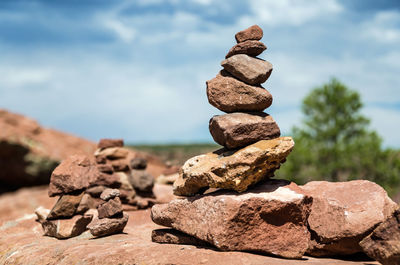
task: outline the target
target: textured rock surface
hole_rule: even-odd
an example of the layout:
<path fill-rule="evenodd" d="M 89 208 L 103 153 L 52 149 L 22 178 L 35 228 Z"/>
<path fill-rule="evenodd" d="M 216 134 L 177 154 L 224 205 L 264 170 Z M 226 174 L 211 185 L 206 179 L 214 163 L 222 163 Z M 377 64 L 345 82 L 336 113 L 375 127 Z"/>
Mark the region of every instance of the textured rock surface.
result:
<path fill-rule="evenodd" d="M 116 198 L 111 199 L 104 203 L 99 205 L 97 209 L 98 211 L 98 217 L 99 219 L 108 218 L 115 216 L 122 213 L 123 210 L 121 201 L 120 201 L 119 197 L 114 197 Z"/>
<path fill-rule="evenodd" d="M 135 189 L 136 191 L 151 192 L 154 185 L 155 180 L 153 176 L 144 170 L 137 170 L 133 169 L 131 172 L 130 177 L 130 182 Z"/>
<path fill-rule="evenodd" d="M 227 71 L 234 76 L 242 81 L 247 83 L 251 85 L 259 85 L 263 83 L 268 79 L 272 72 L 273 68 L 272 64 L 267 61 L 249 56 L 245 54 L 237 54 L 226 59 L 221 62 L 221 66 Z"/>
<path fill-rule="evenodd" d="M 363 251 L 358 243 L 372 231 L 375 226 L 390 216 L 397 206 L 387 195 L 386 191 L 378 185 L 372 182 L 364 180 L 356 180 L 354 181 L 332 183 L 334 182 L 318 181 L 310 182 L 300 187 L 312 196 L 314 200 L 311 213 L 308 220 L 310 229 L 312 230 L 312 243 L 308 252 L 311 255 L 317 256 L 340 255 L 348 255 Z"/>
<path fill-rule="evenodd" d="M 280 130 L 277 124 L 271 116 L 265 113 L 241 113 L 237 112 L 223 115 L 217 115 L 211 118 L 209 124 L 209 130 L 214 140 L 219 144 L 230 149 L 233 149 L 243 147 L 261 140 L 267 140 L 276 138 L 280 136 Z"/>
<path fill-rule="evenodd" d="M 365 253 L 372 258 L 378 261 L 384 265 L 395 265 L 400 264 L 400 210 L 397 210 L 387 219 L 376 228 L 375 228 L 373 232 L 360 242 L 360 245 Z"/>
<path fill-rule="evenodd" d="M 131 168 L 134 169 L 146 169 L 147 165 L 147 163 L 146 159 L 142 158 L 135 158 L 131 160 Z"/>
<path fill-rule="evenodd" d="M 168 228 L 169 229 L 157 229 L 152 231 L 151 238 L 152 238 L 152 242 L 168 244 L 180 244 L 185 245 L 206 246 L 211 246 L 206 242 L 198 239 L 194 237 L 184 233 L 177 230 Z"/>
<path fill-rule="evenodd" d="M 222 250 L 256 251 L 288 258 L 301 258 L 308 248 L 310 235 L 307 228 L 307 220 L 312 202 L 311 198 L 303 194 L 296 184 L 281 180 L 270 180 L 241 194 L 221 191 L 191 198 L 176 199 L 167 204 L 152 206 L 152 220 L 157 224 L 173 228 L 210 243 Z"/>
<path fill-rule="evenodd" d="M 153 230 L 161 228 L 150 220 L 150 210 L 142 210 L 129 212 L 129 221 L 123 233 L 91 240 L 92 236 L 88 230 L 79 236 L 72 239 L 64 240 L 43 236 L 43 231 L 41 225 L 34 221 L 36 217 L 33 213 L 36 208 L 41 205 L 47 208 L 52 207 L 57 199 L 53 197 L 49 198 L 47 194 L 47 187 L 35 187 L 20 190 L 14 193 L 0 195 L 0 264 L 8 265 L 23 264 L 39 265 L 48 264 L 66 265 L 75 264 L 182 264 L 224 265 L 228 264 L 237 265 L 247 264 L 258 265 L 296 265 L 300 264 L 309 265 L 324 265 L 328 264 L 353 265 L 379 264 L 371 261 L 366 262 L 320 258 L 306 257 L 303 261 L 282 259 L 244 252 L 223 252 L 208 248 L 169 244 L 160 244 L 151 242 L 151 234 Z M 156 184 L 154 191 L 158 194 L 161 186 L 165 193 L 159 196 L 167 198 L 171 196 L 172 190 L 166 191 L 170 186 Z"/>
<path fill-rule="evenodd" d="M 260 54 L 265 50 L 268 48 L 262 43 L 262 42 L 254 40 L 249 40 L 237 44 L 231 48 L 225 57 L 226 58 L 228 58 L 234 55 L 239 54 L 246 54 L 250 56 L 256 56 Z"/>
<path fill-rule="evenodd" d="M 98 144 L 98 148 L 102 149 L 114 147 L 122 147 L 124 146 L 124 142 L 123 139 L 100 139 L 99 143 Z"/>
<path fill-rule="evenodd" d="M 250 27 L 235 34 L 235 38 L 238 43 L 243 42 L 249 40 L 260 40 L 263 36 L 263 31 L 258 25 L 254 25 Z"/>
<path fill-rule="evenodd" d="M 235 151 L 228 151 L 225 149 L 221 149 L 214 152 L 194 157 L 185 162 L 181 170 L 179 178 L 174 182 L 174 193 L 177 195 L 192 195 L 197 193 L 202 190 L 209 188 L 219 188 L 235 190 L 241 192 L 246 190 L 248 186 L 273 176 L 274 171 L 280 167 L 280 165 L 286 158 L 294 147 L 294 143 L 291 137 L 282 137 L 272 140 L 263 140 L 239 150 Z"/>
<path fill-rule="evenodd" d="M 119 197 L 120 195 L 120 191 L 117 189 L 110 189 L 109 188 L 105 189 L 100 195 L 100 198 L 105 201 L 112 199 L 116 197 Z"/>
<path fill-rule="evenodd" d="M 101 199 L 93 197 L 88 194 L 85 193 L 83 196 L 81 201 L 76 211 L 76 213 L 81 214 L 85 213 L 87 210 L 92 209 L 97 209 L 98 205 L 99 205 L 104 202 Z"/>
<path fill-rule="evenodd" d="M 105 157 L 108 159 L 112 159 L 110 160 L 117 159 L 125 158 L 128 156 L 129 152 L 129 150 L 121 147 L 110 147 L 112 148 L 100 149 L 96 150 L 95 155 L 97 157 Z"/>
<path fill-rule="evenodd" d="M 61 239 L 65 239 L 77 236 L 81 234 L 87 230 L 87 226 L 92 220 L 92 215 L 75 215 L 70 219 L 48 220 L 41 222 L 44 231 L 44 235 Z"/>
<path fill-rule="evenodd" d="M 94 161 L 91 161 L 88 156 L 80 155 L 73 155 L 63 161 L 53 172 L 51 176 L 49 187 L 49 196 L 53 196 L 63 194 L 67 194 L 73 192 L 82 190 L 87 188 L 98 179 L 100 173 L 95 165 Z"/>
<path fill-rule="evenodd" d="M 207 82 L 207 95 L 209 103 L 220 110 L 228 113 L 232 112 L 263 111 L 271 105 L 273 99 L 271 94 L 264 88 L 256 86 L 251 86 L 234 78 L 225 71 L 221 71 L 216 77 L 208 81 Z"/>
<path fill-rule="evenodd" d="M 123 213 L 120 217 L 110 218 L 94 219 L 88 226 L 92 235 L 97 237 L 101 236 L 105 236 L 114 234 L 121 233 L 126 225 L 128 221 L 129 217 L 129 215 L 125 213 Z"/>
<path fill-rule="evenodd" d="M 76 212 L 84 194 L 83 191 L 81 194 L 75 195 L 65 195 L 61 196 L 57 202 L 51 210 L 47 217 L 48 220 L 57 219 L 61 218 L 72 217 Z"/>

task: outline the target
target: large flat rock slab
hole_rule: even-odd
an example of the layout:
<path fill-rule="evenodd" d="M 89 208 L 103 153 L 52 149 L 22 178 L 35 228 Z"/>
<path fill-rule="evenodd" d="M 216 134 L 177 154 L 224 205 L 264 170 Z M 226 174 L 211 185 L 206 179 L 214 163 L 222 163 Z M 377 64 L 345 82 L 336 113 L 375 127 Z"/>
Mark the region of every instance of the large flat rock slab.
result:
<path fill-rule="evenodd" d="M 12 194 L 0 195 L 0 264 L 8 265 L 21 264 L 58 264 L 63 265 L 69 264 L 156 264 L 253 264 L 257 265 L 266 264 L 272 265 L 295 264 L 315 265 L 324 264 L 378 264 L 377 262 L 367 261 L 354 261 L 306 257 L 302 260 L 289 260 L 249 253 L 237 252 L 222 252 L 207 248 L 199 248 L 188 245 L 182 245 L 160 244 L 151 242 L 151 236 L 152 230 L 162 228 L 152 222 L 150 218 L 150 210 L 129 212 L 129 221 L 123 233 L 102 238 L 93 239 L 88 231 L 77 237 L 64 240 L 58 240 L 54 238 L 42 236 L 43 231 L 39 223 L 35 222 L 34 209 L 40 205 L 49 208 L 54 204 L 56 198 L 47 198 L 47 188 L 35 188 L 33 189 L 25 189 Z"/>

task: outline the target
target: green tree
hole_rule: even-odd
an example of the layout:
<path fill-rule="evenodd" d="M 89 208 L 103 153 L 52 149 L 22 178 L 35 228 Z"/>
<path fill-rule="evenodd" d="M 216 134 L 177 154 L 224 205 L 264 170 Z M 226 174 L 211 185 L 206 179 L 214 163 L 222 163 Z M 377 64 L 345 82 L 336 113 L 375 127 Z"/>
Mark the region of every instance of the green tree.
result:
<path fill-rule="evenodd" d="M 395 192 L 400 182 L 400 159 L 399 152 L 392 150 L 382 150 L 382 141 L 375 131 L 368 129 L 369 120 L 361 114 L 362 104 L 359 94 L 349 89 L 336 79 L 332 79 L 330 82 L 314 89 L 303 101 L 302 108 L 304 119 L 302 126 L 293 128 L 293 137 L 295 141 L 295 147 L 286 164 L 283 165 L 281 170 L 277 172 L 278 177 L 290 179 L 301 184 L 313 180 L 343 181 L 357 179 L 366 179 L 374 181 L 383 186 L 391 193 Z"/>

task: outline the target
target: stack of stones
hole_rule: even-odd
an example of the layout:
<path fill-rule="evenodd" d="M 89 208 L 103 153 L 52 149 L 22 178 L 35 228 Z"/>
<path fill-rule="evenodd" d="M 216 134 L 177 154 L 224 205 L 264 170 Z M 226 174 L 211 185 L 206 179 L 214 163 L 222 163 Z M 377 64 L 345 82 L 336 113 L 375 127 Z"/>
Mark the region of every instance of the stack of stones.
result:
<path fill-rule="evenodd" d="M 129 181 L 136 190 L 136 195 L 134 200 L 135 204 L 139 209 L 143 209 L 152 206 L 155 202 L 155 197 L 153 192 L 153 188 L 155 181 L 154 177 L 146 171 L 147 165 L 147 160 L 143 158 L 138 157 L 131 160 L 131 171 L 129 177 Z"/>
<path fill-rule="evenodd" d="M 123 212 L 122 204 L 119 197 L 120 193 L 118 189 L 111 189 L 107 188 L 101 193 L 100 198 L 103 202 L 97 208 L 97 215 L 94 219 L 88 226 L 92 235 L 98 237 L 102 236 L 106 236 L 122 232 L 128 221 L 129 215 Z"/>

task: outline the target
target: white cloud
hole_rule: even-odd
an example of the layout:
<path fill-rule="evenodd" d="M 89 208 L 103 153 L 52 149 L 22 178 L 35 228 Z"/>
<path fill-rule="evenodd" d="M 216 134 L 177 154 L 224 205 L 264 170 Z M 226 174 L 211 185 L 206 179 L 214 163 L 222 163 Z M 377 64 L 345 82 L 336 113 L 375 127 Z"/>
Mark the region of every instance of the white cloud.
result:
<path fill-rule="evenodd" d="M 383 11 L 377 12 L 371 21 L 368 21 L 363 24 L 362 35 L 367 39 L 375 41 L 389 44 L 396 43 L 400 44 L 400 32 L 399 28 L 400 22 L 400 12 L 391 10 L 389 11 Z"/>
<path fill-rule="evenodd" d="M 115 32 L 119 38 L 125 42 L 129 43 L 134 39 L 135 35 L 135 31 L 134 29 L 127 26 L 122 22 L 115 19 L 108 19 L 103 22 L 105 27 Z"/>

